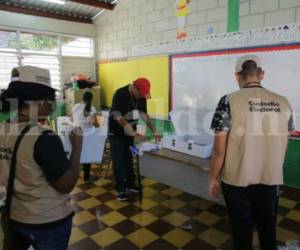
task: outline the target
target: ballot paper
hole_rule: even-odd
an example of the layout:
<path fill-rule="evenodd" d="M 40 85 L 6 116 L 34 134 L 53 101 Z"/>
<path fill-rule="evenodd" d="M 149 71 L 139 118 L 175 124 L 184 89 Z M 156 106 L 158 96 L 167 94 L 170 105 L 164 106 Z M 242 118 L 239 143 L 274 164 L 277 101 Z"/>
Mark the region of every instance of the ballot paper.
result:
<path fill-rule="evenodd" d="M 134 145 L 130 147 L 130 149 L 133 155 L 140 155 L 144 153 L 142 152 L 157 152 L 161 149 L 161 145 L 150 142 L 145 142 L 143 143 L 138 145 Z"/>
<path fill-rule="evenodd" d="M 160 150 L 161 148 L 162 147 L 158 144 L 153 143 L 149 142 L 146 142 L 142 143 L 139 147 L 140 151 L 143 152 L 156 152 Z"/>

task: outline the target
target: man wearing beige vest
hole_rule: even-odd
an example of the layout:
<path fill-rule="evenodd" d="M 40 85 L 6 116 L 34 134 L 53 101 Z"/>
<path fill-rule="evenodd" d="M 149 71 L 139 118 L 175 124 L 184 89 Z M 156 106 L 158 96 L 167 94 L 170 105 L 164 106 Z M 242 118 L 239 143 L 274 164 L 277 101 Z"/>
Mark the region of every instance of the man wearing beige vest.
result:
<path fill-rule="evenodd" d="M 213 198 L 218 198 L 220 189 L 219 178 L 223 178 L 221 184 L 232 227 L 234 250 L 251 250 L 254 226 L 258 230 L 261 250 L 276 250 L 276 234 L 275 211 L 279 185 L 283 185 L 283 163 L 288 141 L 289 131 L 294 129 L 291 107 L 287 99 L 262 87 L 261 82 L 264 77 L 261 60 L 256 55 L 248 55 L 239 59 L 236 66 L 235 74 L 240 90 L 223 97 L 218 104 L 211 126 L 215 133 L 215 139 L 212 158 L 211 172 L 209 186 L 209 195 Z"/>

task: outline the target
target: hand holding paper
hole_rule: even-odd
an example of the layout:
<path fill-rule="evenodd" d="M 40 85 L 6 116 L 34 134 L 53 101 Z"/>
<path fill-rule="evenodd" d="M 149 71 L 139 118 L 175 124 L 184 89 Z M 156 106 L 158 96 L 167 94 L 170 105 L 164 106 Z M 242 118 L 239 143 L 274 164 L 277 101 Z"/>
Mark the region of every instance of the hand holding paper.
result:
<path fill-rule="evenodd" d="M 130 149 L 133 155 L 139 155 L 143 153 L 144 152 L 158 152 L 161 148 L 161 146 L 160 145 L 149 142 L 144 142 L 138 146 L 134 145 L 130 147 Z"/>
<path fill-rule="evenodd" d="M 81 128 L 77 127 L 73 128 L 73 129 L 70 134 L 70 141 L 72 145 L 73 148 L 81 147 L 82 146 L 83 138 L 83 132 Z"/>
<path fill-rule="evenodd" d="M 144 143 L 146 141 L 146 137 L 143 135 L 137 133 L 134 138 L 134 139 L 136 143 Z"/>
<path fill-rule="evenodd" d="M 159 143 L 161 141 L 162 137 L 157 131 L 153 133 L 155 141 L 155 143 Z"/>

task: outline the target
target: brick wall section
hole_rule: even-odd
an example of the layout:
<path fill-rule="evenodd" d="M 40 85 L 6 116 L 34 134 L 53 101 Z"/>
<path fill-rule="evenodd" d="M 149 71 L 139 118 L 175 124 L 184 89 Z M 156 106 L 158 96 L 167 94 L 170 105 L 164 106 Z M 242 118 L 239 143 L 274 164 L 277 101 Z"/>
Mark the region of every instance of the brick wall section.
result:
<path fill-rule="evenodd" d="M 96 19 L 97 31 L 97 48 L 98 56 L 101 60 L 114 58 L 127 57 L 131 48 L 136 45 L 153 42 L 174 40 L 176 36 L 175 0 L 119 0 L 118 4 L 114 11 L 105 11 L 101 16 Z M 240 29 L 244 30 L 288 23 L 300 22 L 300 0 L 240 0 L 241 4 L 240 9 Z M 187 19 L 187 32 L 190 37 L 205 35 L 211 30 L 216 33 L 221 32 L 226 32 L 227 22 L 227 4 L 228 0 L 192 0 L 189 5 L 190 13 Z"/>

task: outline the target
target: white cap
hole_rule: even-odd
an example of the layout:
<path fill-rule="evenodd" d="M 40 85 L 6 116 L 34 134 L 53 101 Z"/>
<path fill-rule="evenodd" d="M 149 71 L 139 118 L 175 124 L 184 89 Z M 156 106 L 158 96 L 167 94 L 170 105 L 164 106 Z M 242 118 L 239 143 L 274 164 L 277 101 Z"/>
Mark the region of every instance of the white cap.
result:
<path fill-rule="evenodd" d="M 259 57 L 255 55 L 246 55 L 240 58 L 239 59 L 236 64 L 236 67 L 235 72 L 237 73 L 243 71 L 243 66 L 245 62 L 250 61 L 254 61 L 256 64 L 257 68 L 261 68 L 262 70 L 262 63 Z"/>
<path fill-rule="evenodd" d="M 50 71 L 46 69 L 32 66 L 20 66 L 22 67 L 17 67 L 12 70 L 11 75 L 11 82 L 15 82 L 18 81 L 24 83 L 33 83 L 43 85 L 48 87 L 54 89 L 51 85 Z"/>

